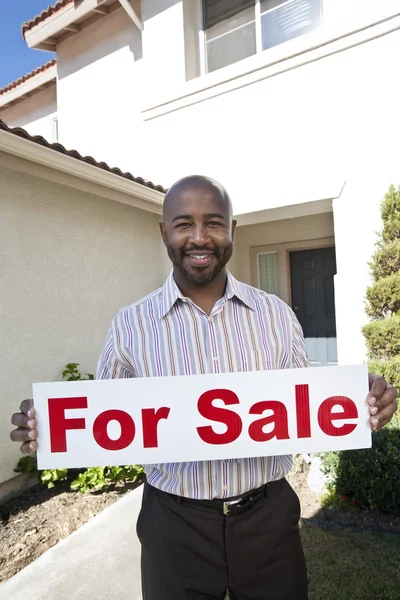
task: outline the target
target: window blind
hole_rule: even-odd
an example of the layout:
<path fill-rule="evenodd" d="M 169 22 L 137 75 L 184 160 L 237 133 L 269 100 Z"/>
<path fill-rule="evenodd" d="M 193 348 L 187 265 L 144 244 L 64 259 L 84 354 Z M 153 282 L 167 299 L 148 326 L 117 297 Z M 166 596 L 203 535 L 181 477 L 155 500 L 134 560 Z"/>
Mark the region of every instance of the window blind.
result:
<path fill-rule="evenodd" d="M 259 278 L 260 288 L 265 292 L 273 294 L 279 297 L 280 291 L 279 263 L 278 252 L 276 251 L 272 251 L 259 254 L 258 259 Z"/>

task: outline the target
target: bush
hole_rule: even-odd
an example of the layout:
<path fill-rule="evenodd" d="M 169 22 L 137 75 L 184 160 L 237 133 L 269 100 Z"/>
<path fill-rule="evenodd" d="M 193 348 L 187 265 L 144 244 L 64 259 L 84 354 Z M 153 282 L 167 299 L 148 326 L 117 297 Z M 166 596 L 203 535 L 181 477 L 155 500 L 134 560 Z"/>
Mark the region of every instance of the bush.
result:
<path fill-rule="evenodd" d="M 383 318 L 389 318 L 393 315 L 400 314 L 400 272 L 381 278 L 372 286 L 368 288 L 366 296 L 367 300 L 366 311 L 369 317 L 376 319 Z"/>
<path fill-rule="evenodd" d="M 365 337 L 368 350 L 371 359 L 379 359 L 388 360 L 392 357 L 400 354 L 400 316 L 397 315 L 389 319 L 379 320 L 373 321 L 364 326 L 362 331 Z"/>
<path fill-rule="evenodd" d="M 352 505 L 363 510 L 378 510 L 388 513 L 400 513 L 400 495 L 399 491 L 400 471 L 400 428 L 383 428 L 373 435 L 372 449 L 364 450 L 356 450 L 327 453 L 321 456 L 324 472 L 330 476 L 331 482 L 328 486 L 329 495 L 323 500 L 323 504 L 328 505 L 335 503 L 336 498 L 345 499 Z"/>
<path fill-rule="evenodd" d="M 135 482 L 143 473 L 143 467 L 136 465 L 127 465 L 129 466 L 97 467 L 91 467 L 85 470 L 78 470 L 74 469 L 73 473 L 78 472 L 78 477 L 71 482 L 70 487 L 74 490 L 80 490 L 83 494 L 95 490 L 102 490 L 107 489 L 119 483 Z M 71 470 L 65 469 L 54 469 L 38 471 L 36 457 L 32 456 L 24 456 L 19 461 L 14 471 L 20 473 L 29 473 L 38 477 L 41 482 L 49 488 L 53 488 L 58 481 L 66 481 L 69 477 L 71 480 Z M 62 373 L 62 377 L 67 381 L 90 380 L 95 379 L 91 373 L 84 378 L 78 369 L 79 363 L 68 363 Z"/>
<path fill-rule="evenodd" d="M 363 329 L 369 356 L 369 371 L 382 376 L 390 383 L 400 390 L 400 186 L 396 190 L 392 185 L 383 199 L 381 207 L 383 226 L 370 267 L 373 283 L 366 291 L 366 311 L 371 320 Z M 400 476 L 400 412 L 398 411 L 388 427 L 373 434 L 372 449 L 367 449 L 327 453 L 321 456 L 325 473 L 329 475 L 329 494 L 323 501 L 325 505 L 339 506 L 343 499 L 358 508 L 367 510 L 378 509 L 384 512 L 400 512 L 399 480 Z"/>
<path fill-rule="evenodd" d="M 395 239 L 400 241 L 400 184 L 396 189 L 392 184 L 385 196 L 381 206 L 381 215 L 383 223 L 382 239 L 385 243 Z"/>
<path fill-rule="evenodd" d="M 400 245 L 397 240 L 394 240 L 385 244 L 377 244 L 380 246 L 373 257 L 373 261 L 369 264 L 373 280 L 376 281 L 380 278 L 385 277 L 400 270 Z"/>
<path fill-rule="evenodd" d="M 92 467 L 81 473 L 78 476 L 71 484 L 71 489 L 76 490 L 80 490 L 83 494 L 93 490 L 100 490 L 108 488 L 117 483 L 135 482 L 144 471 L 141 467 L 134 465 L 130 465 L 128 466 L 100 467 Z"/>
<path fill-rule="evenodd" d="M 376 360 L 371 360 L 368 364 L 370 372 L 380 375 L 385 378 L 385 380 L 389 382 L 399 390 L 400 390 L 400 356 L 395 356 L 386 361 Z"/>

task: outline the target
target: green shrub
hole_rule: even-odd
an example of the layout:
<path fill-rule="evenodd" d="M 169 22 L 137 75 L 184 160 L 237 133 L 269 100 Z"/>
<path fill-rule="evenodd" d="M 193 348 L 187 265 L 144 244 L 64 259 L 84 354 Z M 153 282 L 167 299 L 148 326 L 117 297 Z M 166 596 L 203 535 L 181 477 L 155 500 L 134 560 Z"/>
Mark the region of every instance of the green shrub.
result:
<path fill-rule="evenodd" d="M 78 369 L 79 363 L 68 363 L 62 373 L 62 377 L 67 381 L 90 380 L 94 380 L 94 374 L 87 374 L 87 377 L 82 377 L 82 376 Z"/>
<path fill-rule="evenodd" d="M 363 329 L 368 351 L 368 363 L 369 371 L 382 376 L 399 390 L 400 387 L 400 187 L 391 186 L 381 203 L 382 230 L 377 243 L 377 249 L 370 264 L 371 273 L 374 283 L 366 290 L 366 311 L 371 320 Z M 323 501 L 325 505 L 338 506 L 354 506 L 364 510 L 378 509 L 384 512 L 400 512 L 400 411 L 399 409 L 389 425 L 373 434 L 372 449 L 367 449 L 327 453 L 322 456 L 323 467 L 330 480 L 328 494 Z"/>
<path fill-rule="evenodd" d="M 374 282 L 381 278 L 389 275 L 400 270 L 400 245 L 397 239 L 386 243 L 381 242 L 378 249 L 375 253 L 372 262 L 369 264 L 371 271 Z"/>
<path fill-rule="evenodd" d="M 367 289 L 366 298 L 367 299 L 366 310 L 368 316 L 374 319 L 390 318 L 393 315 L 400 314 L 400 271 L 382 278 L 375 282 L 375 284 Z"/>
<path fill-rule="evenodd" d="M 363 327 L 363 333 L 365 337 L 368 350 L 371 359 L 379 359 L 388 360 L 392 357 L 400 354 L 400 316 L 397 315 L 389 319 L 376 320 L 369 323 Z"/>
<path fill-rule="evenodd" d="M 393 385 L 400 391 L 400 356 L 395 356 L 386 361 L 376 360 L 370 360 L 368 363 L 369 371 L 380 375 Z"/>
<path fill-rule="evenodd" d="M 101 467 L 92 467 L 79 474 L 77 478 L 71 483 L 71 489 L 76 490 L 80 490 L 83 494 L 93 490 L 102 490 L 119 483 L 135 482 L 143 472 L 143 468 L 135 465 L 131 465 L 127 466 Z"/>
<path fill-rule="evenodd" d="M 400 495 L 399 491 L 400 471 L 400 428 L 384 428 L 373 434 L 373 441 L 372 448 L 367 450 L 356 450 L 327 453 L 321 456 L 324 472 L 330 476 L 332 482 L 328 484 L 329 495 L 322 501 L 325 505 L 334 503 L 336 499 L 344 499 L 359 509 L 368 510 L 377 510 L 388 513 L 400 513 Z"/>
<path fill-rule="evenodd" d="M 389 242 L 395 239 L 400 241 L 400 185 L 396 188 L 392 185 L 391 185 L 381 205 L 381 217 L 383 222 L 382 239 L 385 242 Z"/>
<path fill-rule="evenodd" d="M 78 476 L 70 484 L 71 489 L 75 490 L 79 490 L 83 493 L 99 490 L 107 489 L 119 483 L 135 482 L 143 473 L 143 467 L 136 465 L 129 465 L 125 466 L 117 466 L 93 467 L 83 470 L 78 470 Z M 14 471 L 20 473 L 29 473 L 38 477 L 41 482 L 49 488 L 53 488 L 58 481 L 65 481 L 71 476 L 71 472 L 67 469 L 54 469 L 38 471 L 36 457 L 31 455 L 22 457 L 19 461 Z M 79 363 L 68 363 L 62 373 L 62 377 L 67 381 L 93 380 L 94 376 L 90 373 L 84 378 L 78 369 Z"/>

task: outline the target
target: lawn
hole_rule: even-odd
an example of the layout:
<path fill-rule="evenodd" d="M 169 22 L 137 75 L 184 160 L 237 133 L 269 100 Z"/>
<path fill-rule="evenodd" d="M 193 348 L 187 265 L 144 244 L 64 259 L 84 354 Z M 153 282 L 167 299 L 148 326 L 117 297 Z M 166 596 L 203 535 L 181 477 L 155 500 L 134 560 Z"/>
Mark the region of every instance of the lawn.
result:
<path fill-rule="evenodd" d="M 301 531 L 307 562 L 309 578 L 309 600 L 400 600 L 400 536 L 392 534 L 363 533 L 334 529 L 322 528 L 316 525 L 302 524 Z"/>

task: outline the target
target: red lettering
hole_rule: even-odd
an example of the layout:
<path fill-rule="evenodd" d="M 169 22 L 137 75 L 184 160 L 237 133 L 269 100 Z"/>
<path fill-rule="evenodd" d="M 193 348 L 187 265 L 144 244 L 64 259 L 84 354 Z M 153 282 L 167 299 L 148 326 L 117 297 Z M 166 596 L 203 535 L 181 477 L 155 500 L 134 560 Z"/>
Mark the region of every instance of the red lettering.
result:
<path fill-rule="evenodd" d="M 154 408 L 150 409 L 142 409 L 142 417 L 143 439 L 143 444 L 144 448 L 151 448 L 158 447 L 158 424 L 161 419 L 167 419 L 170 412 L 170 408 L 162 407 L 156 411 Z"/>
<path fill-rule="evenodd" d="M 335 396 L 326 399 L 320 406 L 318 412 L 318 422 L 321 429 L 326 435 L 333 436 L 342 436 L 350 434 L 357 426 L 357 424 L 343 424 L 338 427 L 333 424 L 333 421 L 348 419 L 353 419 L 358 417 L 358 413 L 356 405 L 350 398 L 343 396 Z M 334 405 L 338 405 L 344 410 L 340 413 L 332 412 Z"/>
<path fill-rule="evenodd" d="M 311 437 L 310 403 L 309 402 L 309 385 L 295 385 L 296 406 L 297 428 L 297 438 L 307 438 Z"/>
<path fill-rule="evenodd" d="M 120 450 L 125 448 L 131 444 L 135 436 L 135 425 L 131 416 L 123 410 L 112 409 L 101 413 L 95 420 L 93 426 L 93 435 L 98 445 L 107 450 Z M 107 427 L 109 423 L 114 420 L 120 424 L 121 430 L 120 438 L 113 440 L 108 436 Z"/>
<path fill-rule="evenodd" d="M 65 419 L 65 410 L 72 409 L 82 409 L 88 407 L 87 397 L 76 397 L 72 398 L 49 398 L 48 401 L 49 426 L 50 430 L 50 448 L 52 453 L 67 452 L 66 430 L 75 430 L 86 429 L 85 418 L 79 418 Z"/>
<path fill-rule="evenodd" d="M 205 426 L 197 427 L 198 434 L 203 441 L 209 444 L 225 444 L 233 442 L 240 436 L 242 429 L 242 421 L 239 415 L 233 411 L 214 406 L 212 401 L 219 399 L 223 401 L 225 405 L 239 404 L 239 399 L 233 391 L 225 389 L 217 389 L 207 391 L 201 395 L 198 401 L 198 411 L 206 419 L 223 423 L 227 426 L 227 431 L 223 433 L 216 433 L 211 426 Z"/>
<path fill-rule="evenodd" d="M 286 408 L 284 404 L 278 401 L 262 401 L 253 405 L 250 410 L 250 414 L 261 414 L 267 410 L 272 410 L 272 415 L 267 416 L 252 423 L 249 427 L 249 435 L 254 441 L 261 442 L 268 441 L 275 437 L 278 439 L 289 439 L 288 424 L 288 417 Z M 271 432 L 267 433 L 263 431 L 263 427 L 272 423 L 274 423 L 274 427 Z"/>

